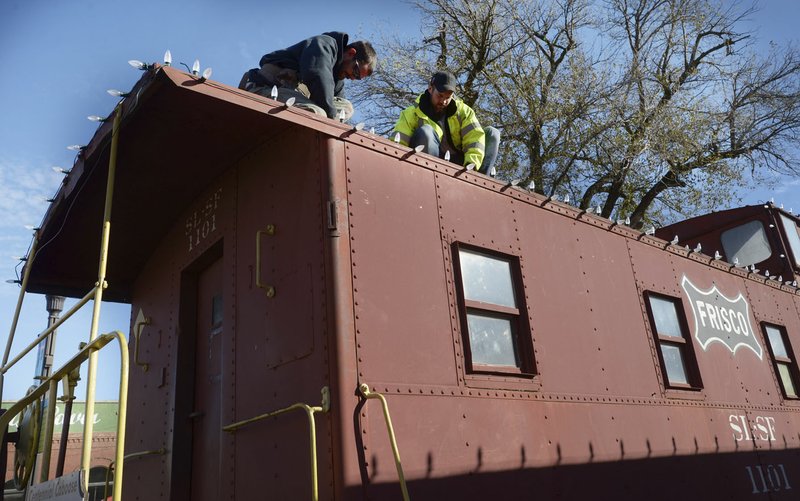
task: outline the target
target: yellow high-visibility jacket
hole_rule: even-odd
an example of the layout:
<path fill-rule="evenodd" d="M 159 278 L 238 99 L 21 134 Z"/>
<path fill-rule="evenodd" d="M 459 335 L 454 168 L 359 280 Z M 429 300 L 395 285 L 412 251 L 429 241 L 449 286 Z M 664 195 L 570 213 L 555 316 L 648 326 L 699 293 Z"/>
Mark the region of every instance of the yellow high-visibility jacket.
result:
<path fill-rule="evenodd" d="M 472 109 L 457 98 L 453 98 L 446 110 L 447 122 L 451 133 L 450 144 L 464 155 L 463 165 L 474 164 L 476 169 L 482 165 L 485 153 L 485 134 Z M 434 121 L 420 109 L 420 101 L 423 97 L 424 93 L 416 98 L 416 104 L 403 110 L 390 137 L 394 138 L 399 133 L 400 143 L 407 146 L 415 130 L 424 124 L 428 124 L 435 130 L 440 141 L 441 141 L 445 131 Z"/>

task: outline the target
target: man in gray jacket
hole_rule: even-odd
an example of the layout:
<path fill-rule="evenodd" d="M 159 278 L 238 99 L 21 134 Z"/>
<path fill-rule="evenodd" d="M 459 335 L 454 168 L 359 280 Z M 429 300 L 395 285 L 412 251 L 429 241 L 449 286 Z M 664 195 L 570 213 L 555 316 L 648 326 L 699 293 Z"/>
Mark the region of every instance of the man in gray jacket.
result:
<path fill-rule="evenodd" d="M 284 102 L 293 96 L 297 106 L 331 118 L 340 118 L 343 110 L 345 119 L 349 119 L 353 111 L 352 104 L 344 97 L 344 79 L 359 80 L 371 75 L 375 67 L 377 59 L 375 51 L 371 44 L 366 41 L 349 42 L 348 34 L 340 32 L 328 32 L 321 35 L 311 37 L 285 49 L 277 50 L 264 55 L 259 62 L 260 67 L 247 71 L 238 87 L 264 96 L 271 97 L 273 86 L 278 88 L 278 100 Z"/>

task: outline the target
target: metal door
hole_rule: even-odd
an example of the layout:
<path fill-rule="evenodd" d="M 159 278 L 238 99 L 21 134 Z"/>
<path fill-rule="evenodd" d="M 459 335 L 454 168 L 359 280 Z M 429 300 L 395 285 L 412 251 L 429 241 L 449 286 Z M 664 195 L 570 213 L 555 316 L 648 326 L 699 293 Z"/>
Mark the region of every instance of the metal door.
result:
<path fill-rule="evenodd" d="M 221 257 L 198 274 L 197 291 L 194 396 L 194 406 L 192 414 L 192 470 L 191 477 L 192 500 L 196 501 L 220 499 L 220 438 L 221 432 L 220 411 L 222 367 L 223 305 L 223 267 Z"/>

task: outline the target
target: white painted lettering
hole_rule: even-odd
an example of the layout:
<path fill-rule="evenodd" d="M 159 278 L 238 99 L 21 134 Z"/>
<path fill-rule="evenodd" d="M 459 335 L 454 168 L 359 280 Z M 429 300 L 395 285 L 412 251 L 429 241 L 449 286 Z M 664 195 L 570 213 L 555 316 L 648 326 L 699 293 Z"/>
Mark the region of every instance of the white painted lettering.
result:
<path fill-rule="evenodd" d="M 722 308 L 720 314 L 721 312 L 720 319 L 721 317 L 722 326 L 725 331 L 730 333 L 732 330 L 731 323 L 729 319 L 729 313 L 736 315 L 734 311 Z"/>
<path fill-rule="evenodd" d="M 717 330 L 721 330 L 718 324 L 717 319 L 718 311 L 716 308 L 716 306 L 706 302 L 706 309 L 708 314 L 709 322 L 713 328 Z"/>
<path fill-rule="evenodd" d="M 729 417 L 729 425 L 733 433 L 733 437 L 735 441 L 750 441 L 750 440 L 771 442 L 776 440 L 777 431 L 775 425 L 775 418 L 770 416 L 751 416 L 750 421 L 745 414 L 731 414 Z"/>
<path fill-rule="evenodd" d="M 737 317 L 743 335 L 745 336 L 749 336 L 748 322 L 743 313 L 739 312 L 737 312 Z"/>
<path fill-rule="evenodd" d="M 775 428 L 774 424 L 775 422 L 775 418 L 766 416 L 764 418 L 767 424 L 770 434 L 770 438 L 771 442 L 776 440 L 775 433 Z"/>
<path fill-rule="evenodd" d="M 743 440 L 744 436 L 742 429 L 739 425 L 739 420 L 737 415 L 733 414 L 729 416 L 729 424 L 732 430 L 734 431 L 733 436 L 734 440 L 738 442 Z"/>
<path fill-rule="evenodd" d="M 696 303 L 698 314 L 698 315 L 703 326 L 704 327 L 706 326 L 706 322 L 705 322 L 707 314 L 705 310 L 705 304 L 702 300 L 697 300 Z"/>
<path fill-rule="evenodd" d="M 755 420 L 755 424 L 753 426 L 753 435 L 756 440 L 769 441 L 770 437 L 768 429 L 764 424 L 764 416 L 757 416 Z"/>

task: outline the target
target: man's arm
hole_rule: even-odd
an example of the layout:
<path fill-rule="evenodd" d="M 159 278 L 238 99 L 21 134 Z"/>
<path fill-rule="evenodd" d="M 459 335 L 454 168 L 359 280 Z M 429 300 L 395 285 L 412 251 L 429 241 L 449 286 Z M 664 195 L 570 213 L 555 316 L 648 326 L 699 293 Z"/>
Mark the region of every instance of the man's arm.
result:
<path fill-rule="evenodd" d="M 333 102 L 335 91 L 335 82 L 333 74 L 334 65 L 336 64 L 338 48 L 336 42 L 331 36 L 321 35 L 312 39 L 308 47 L 303 51 L 299 63 L 301 80 L 309 88 L 311 100 L 325 111 L 329 118 L 335 118 L 336 113 Z"/>
<path fill-rule="evenodd" d="M 390 135 L 390 139 L 394 140 L 395 136 L 399 133 L 400 143 L 405 146 L 409 146 L 410 140 L 417 125 L 417 120 L 414 111 L 415 107 L 412 106 L 402 111 L 394 128 Z"/>
<path fill-rule="evenodd" d="M 474 164 L 476 169 L 481 167 L 485 154 L 485 133 L 477 119 L 473 110 L 465 104 L 464 109 L 464 116 L 462 121 L 461 134 L 461 146 L 464 153 L 464 165 Z"/>

